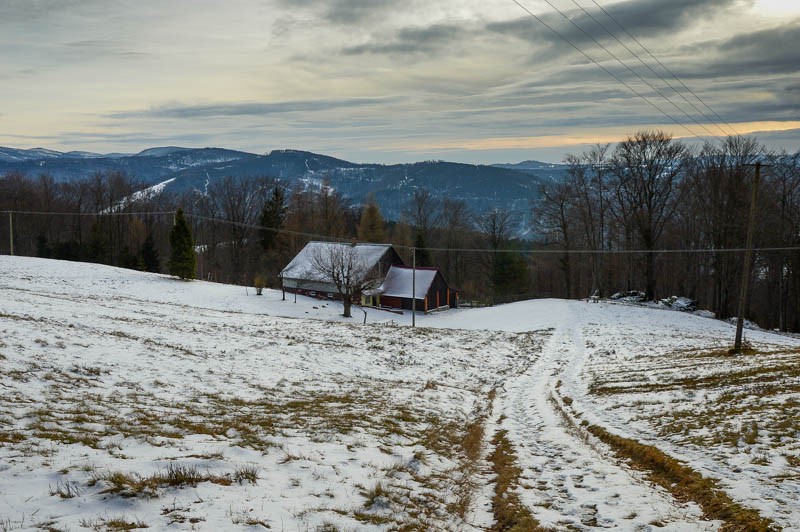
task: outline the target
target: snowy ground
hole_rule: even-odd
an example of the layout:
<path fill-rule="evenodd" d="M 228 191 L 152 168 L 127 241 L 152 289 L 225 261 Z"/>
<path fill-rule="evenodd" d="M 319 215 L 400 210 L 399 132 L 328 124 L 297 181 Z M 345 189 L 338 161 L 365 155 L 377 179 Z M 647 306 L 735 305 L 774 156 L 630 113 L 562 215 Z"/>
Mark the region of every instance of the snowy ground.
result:
<path fill-rule="evenodd" d="M 541 524 L 559 529 L 619 528 L 626 530 L 715 530 L 721 523 L 704 519 L 697 504 L 678 501 L 575 428 L 578 418 L 657 447 L 719 482 L 731 496 L 787 529 L 800 528 L 800 340 L 747 330 L 747 339 L 763 354 L 731 357 L 723 352 L 734 332 L 729 324 L 675 312 L 610 304 L 545 300 L 417 317 L 417 329 L 409 329 L 410 317 L 375 311 L 345 321 L 337 304 L 267 291 L 260 298 L 240 287 L 171 278 L 94 265 L 0 256 L 0 530 L 39 528 L 56 530 L 123 529 L 124 525 L 207 530 L 254 527 L 288 530 L 488 529 L 493 524 L 493 479 L 487 459 L 493 434 L 506 430 L 520 462 L 519 497 Z M 478 433 L 481 453 L 470 454 Z"/>

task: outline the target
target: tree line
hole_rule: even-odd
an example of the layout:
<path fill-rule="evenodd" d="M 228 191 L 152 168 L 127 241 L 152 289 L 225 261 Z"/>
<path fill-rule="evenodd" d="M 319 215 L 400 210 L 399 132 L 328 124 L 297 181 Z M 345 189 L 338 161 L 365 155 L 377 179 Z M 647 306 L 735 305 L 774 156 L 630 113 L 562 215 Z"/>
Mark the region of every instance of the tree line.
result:
<path fill-rule="evenodd" d="M 740 290 L 744 253 L 735 250 L 744 248 L 757 163 L 760 167 L 754 238 L 754 248 L 800 248 L 800 161 L 798 153 L 770 153 L 752 137 L 729 137 L 695 151 L 664 133 L 643 131 L 615 145 L 597 145 L 583 153 L 567 157 L 568 170 L 566 179 L 546 184 L 534 208 L 543 244 L 564 252 L 551 261 L 552 274 L 561 281 L 552 287 L 554 296 L 577 297 L 595 292 L 604 297 L 617 291 L 642 290 L 646 299 L 676 295 L 691 297 L 723 319 L 735 315 Z M 755 253 L 753 257 L 749 308 L 746 314 L 765 327 L 800 331 L 800 251 L 788 249 Z M 574 255 L 573 250 L 586 250 L 593 253 Z M 680 250 L 661 254 L 659 250 Z"/>
<path fill-rule="evenodd" d="M 450 284 L 461 292 L 461 300 L 490 304 L 534 297 L 583 297 L 639 290 L 649 299 L 675 295 L 689 296 L 724 319 L 735 313 L 744 254 L 725 250 L 743 248 L 756 162 L 762 163 L 755 248 L 800 247 L 800 179 L 798 154 L 769 153 L 752 138 L 731 137 L 695 151 L 664 133 L 644 131 L 613 146 L 600 145 L 566 158 L 568 169 L 564 178 L 545 183 L 531 200 L 532 238 L 518 239 L 519 214 L 498 208 L 475 214 L 461 198 L 438 198 L 425 189 L 414 190 L 399 220 L 385 221 L 373 197 L 358 205 L 328 185 L 290 184 L 267 176 L 243 179 L 230 176 L 210 183 L 204 191 L 150 194 L 136 178 L 118 173 L 96 174 L 79 181 L 60 183 L 45 175 L 32 177 L 14 173 L 0 177 L 0 210 L 34 213 L 13 215 L 14 248 L 17 254 L 101 263 L 156 272 L 169 272 L 170 234 L 175 224 L 175 212 L 182 207 L 195 244 L 197 278 L 252 286 L 257 278 L 269 287 L 279 287 L 278 273 L 309 240 L 323 238 L 393 243 L 407 264 L 438 267 Z M 764 327 L 800 331 L 800 251 L 788 250 L 754 254 L 749 316 Z M 9 250 L 9 219 L 0 215 L 0 251 Z"/>

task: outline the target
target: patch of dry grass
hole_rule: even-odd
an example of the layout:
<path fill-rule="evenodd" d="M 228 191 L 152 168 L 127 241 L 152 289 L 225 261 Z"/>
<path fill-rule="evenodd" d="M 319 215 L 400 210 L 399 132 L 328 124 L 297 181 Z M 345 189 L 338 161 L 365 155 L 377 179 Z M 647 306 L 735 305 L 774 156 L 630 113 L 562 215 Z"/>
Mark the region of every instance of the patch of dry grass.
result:
<path fill-rule="evenodd" d="M 492 509 L 496 521 L 490 530 L 501 532 L 533 532 L 544 530 L 535 519 L 528 508 L 523 505 L 515 491 L 518 487 L 521 470 L 517 463 L 517 457 L 505 430 L 499 430 L 492 440 L 493 450 L 489 457 L 495 477 L 495 492 L 492 502 Z"/>
<path fill-rule="evenodd" d="M 730 498 L 713 480 L 703 477 L 700 473 L 670 457 L 655 447 L 643 444 L 634 440 L 617 436 L 598 426 L 590 425 L 587 430 L 612 448 L 617 455 L 627 460 L 635 467 L 644 471 L 650 480 L 663 487 L 679 500 L 696 502 L 704 512 L 705 517 L 725 521 L 721 530 L 730 531 L 740 531 L 765 532 L 778 530 L 771 520 L 761 517 L 757 511 L 744 507 Z"/>
<path fill-rule="evenodd" d="M 187 466 L 173 463 L 169 463 L 165 470 L 148 476 L 143 476 L 135 473 L 127 474 L 119 471 L 113 472 L 95 473 L 89 483 L 90 488 L 100 483 L 105 486 L 100 492 L 115 494 L 125 497 L 156 497 L 160 488 L 171 487 L 180 488 L 187 487 L 194 487 L 203 482 L 209 482 L 220 485 L 229 486 L 233 481 L 230 475 L 215 475 L 208 473 L 201 473 L 196 466 Z"/>
<path fill-rule="evenodd" d="M 102 532 L 123 531 L 149 528 L 149 525 L 139 519 L 133 520 L 123 515 L 112 517 L 99 517 L 94 520 L 82 520 L 80 525 L 85 528 L 89 528 L 98 532 Z"/>

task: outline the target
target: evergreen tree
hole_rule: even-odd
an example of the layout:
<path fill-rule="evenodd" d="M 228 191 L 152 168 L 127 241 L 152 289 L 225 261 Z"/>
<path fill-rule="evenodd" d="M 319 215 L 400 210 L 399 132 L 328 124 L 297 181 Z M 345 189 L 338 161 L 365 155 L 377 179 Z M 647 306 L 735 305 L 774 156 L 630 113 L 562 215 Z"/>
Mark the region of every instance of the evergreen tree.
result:
<path fill-rule="evenodd" d="M 161 267 L 159 255 L 155 245 L 152 233 L 149 231 L 141 247 L 141 255 L 144 271 L 158 273 L 161 271 Z"/>
<path fill-rule="evenodd" d="M 52 250 L 45 235 L 40 233 L 37 239 L 37 256 L 44 258 L 50 258 L 52 255 Z"/>
<path fill-rule="evenodd" d="M 386 241 L 386 234 L 384 228 L 384 221 L 376 201 L 374 195 L 370 194 L 364 207 L 357 230 L 358 239 L 363 242 L 378 243 L 382 243 Z"/>
<path fill-rule="evenodd" d="M 175 224 L 170 233 L 169 238 L 171 249 L 169 264 L 169 271 L 171 275 L 174 275 L 182 279 L 194 279 L 196 270 L 196 258 L 194 248 L 194 241 L 189 227 L 184 217 L 183 210 L 178 209 L 175 219 Z"/>
<path fill-rule="evenodd" d="M 128 245 L 125 245 L 120 253 L 119 264 L 121 267 L 141 271 L 142 269 L 142 262 L 138 254 L 133 252 Z"/>
<path fill-rule="evenodd" d="M 495 295 L 500 297 L 519 296 L 527 291 L 529 287 L 529 273 L 525 259 L 520 253 L 496 253 L 493 266 L 492 279 L 494 287 Z"/>
<path fill-rule="evenodd" d="M 90 232 L 87 253 L 88 251 L 88 262 L 104 264 L 110 264 L 108 249 L 108 242 L 99 222 L 96 221 L 92 224 Z"/>
<path fill-rule="evenodd" d="M 262 230 L 261 239 L 262 248 L 266 251 L 273 249 L 277 240 L 278 232 L 284 225 L 286 214 L 285 196 L 282 188 L 276 185 L 273 189 L 271 196 L 264 205 L 260 218 L 260 225 L 268 229 Z"/>
<path fill-rule="evenodd" d="M 416 237 L 415 243 L 416 253 L 416 266 L 421 267 L 427 267 L 432 266 L 432 260 L 430 252 L 427 248 L 424 237 L 421 231 L 418 231 Z"/>

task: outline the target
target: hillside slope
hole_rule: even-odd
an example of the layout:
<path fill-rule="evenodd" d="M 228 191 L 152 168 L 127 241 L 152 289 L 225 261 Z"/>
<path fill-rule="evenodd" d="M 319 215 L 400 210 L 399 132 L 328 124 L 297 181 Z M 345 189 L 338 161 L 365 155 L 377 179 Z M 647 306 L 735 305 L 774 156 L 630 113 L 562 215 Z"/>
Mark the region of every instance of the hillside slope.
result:
<path fill-rule="evenodd" d="M 643 530 L 665 525 L 671 530 L 713 530 L 722 525 L 690 497 L 677 499 L 651 482 L 645 472 L 632 469 L 583 429 L 582 421 L 659 448 L 709 478 L 738 503 L 789 529 L 800 521 L 800 433 L 797 397 L 800 390 L 800 340 L 749 330 L 747 339 L 762 355 L 732 358 L 719 351 L 734 330 L 725 323 L 675 312 L 611 304 L 548 300 L 417 317 L 418 329 L 409 329 L 409 317 L 370 311 L 367 325 L 340 317 L 338 305 L 302 297 L 283 301 L 275 290 L 258 297 L 242 288 L 78 263 L 0 256 L 0 522 L 6 529 L 46 526 L 62 529 L 119 524 L 214 529 L 254 526 L 305 530 L 418 528 L 480 530 L 501 518 L 493 499 L 498 478 L 491 473 L 502 438 L 508 438 L 519 468 L 508 489 L 540 524 L 558 529 L 608 527 Z"/>

